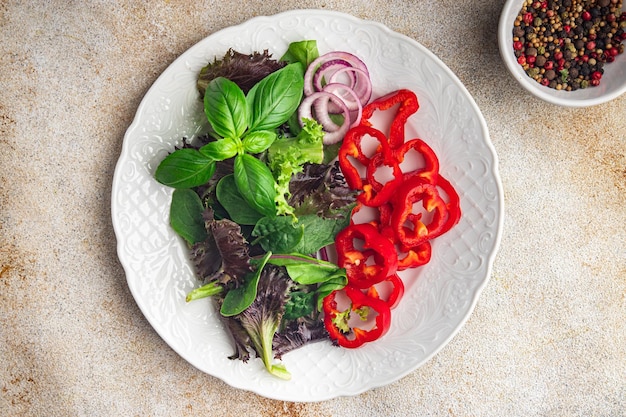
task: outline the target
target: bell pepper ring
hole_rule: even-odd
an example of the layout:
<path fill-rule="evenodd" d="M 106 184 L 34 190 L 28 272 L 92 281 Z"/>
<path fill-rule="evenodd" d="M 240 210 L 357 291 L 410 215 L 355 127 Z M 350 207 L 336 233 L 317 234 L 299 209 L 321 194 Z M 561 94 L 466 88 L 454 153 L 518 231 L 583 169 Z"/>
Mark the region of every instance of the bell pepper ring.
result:
<path fill-rule="evenodd" d="M 415 247 L 407 248 L 399 248 L 400 253 L 398 261 L 398 271 L 402 271 L 411 268 L 415 268 L 426 264 L 430 261 L 432 254 L 432 247 L 429 241 L 426 241 Z"/>
<path fill-rule="evenodd" d="M 443 191 L 448 201 L 446 203 L 448 214 L 448 216 L 444 224 L 441 229 L 440 234 L 442 234 L 448 231 L 459 222 L 462 213 L 460 205 L 460 198 L 456 190 L 448 180 L 440 175 L 438 175 L 435 181 L 437 188 Z"/>
<path fill-rule="evenodd" d="M 378 142 L 378 146 L 372 151 L 373 156 L 378 152 L 382 152 L 388 154 L 389 145 L 386 136 L 380 131 L 370 126 L 359 125 L 349 130 L 345 136 L 338 152 L 338 158 L 339 164 L 348 186 L 353 189 L 362 189 L 366 169 L 370 162 L 371 158 L 364 151 L 362 145 L 363 140 L 369 136 Z M 359 167 L 363 172 L 363 176 L 359 171 Z M 354 166 L 356 162 L 360 166 Z"/>
<path fill-rule="evenodd" d="M 433 149 L 425 142 L 418 138 L 407 141 L 398 148 L 393 150 L 395 159 L 402 169 L 402 164 L 405 160 L 406 155 L 411 151 L 415 151 L 423 160 L 423 167 L 413 169 L 410 171 L 401 171 L 406 178 L 417 175 L 427 179 L 430 182 L 434 183 L 438 175 L 439 169 L 439 161 Z"/>
<path fill-rule="evenodd" d="M 366 294 L 371 297 L 381 299 L 387 303 L 390 309 L 392 309 L 396 307 L 404 294 L 405 288 L 404 284 L 402 280 L 397 274 L 393 274 L 385 280 L 378 284 L 372 286 L 368 288 Z M 391 286 L 391 290 L 384 299 L 380 296 L 379 291 L 377 288 L 380 284 L 388 284 Z"/>
<path fill-rule="evenodd" d="M 405 140 L 404 130 L 407 119 L 419 109 L 419 103 L 415 93 L 407 89 L 400 89 L 380 97 L 372 101 L 363 108 L 361 120 L 361 125 L 372 126 L 370 119 L 377 110 L 380 111 L 388 110 L 399 104 L 390 126 L 389 139 L 389 144 L 391 148 L 401 147 Z"/>
<path fill-rule="evenodd" d="M 366 182 L 362 186 L 362 192 L 356 197 L 360 202 L 367 206 L 376 207 L 385 203 L 390 199 L 394 192 L 396 187 L 402 183 L 404 179 L 400 167 L 394 159 L 388 157 L 389 153 L 379 152 L 372 156 L 367 167 L 366 174 Z M 386 169 L 390 171 L 391 178 L 377 178 L 378 172 L 387 177 L 390 176 L 383 171 Z"/>
<path fill-rule="evenodd" d="M 388 331 L 391 321 L 391 314 L 389 306 L 385 301 L 368 295 L 361 290 L 351 285 L 348 285 L 341 290 L 333 291 L 323 299 L 322 307 L 324 315 L 324 324 L 330 338 L 340 346 L 347 348 L 357 348 L 368 342 L 374 341 L 382 336 Z M 363 321 L 370 321 L 375 313 L 374 324 L 369 330 L 351 325 L 352 312 L 358 314 Z M 350 307 L 343 311 L 339 311 L 336 297 L 341 292 L 345 293 L 350 302 Z"/>
<path fill-rule="evenodd" d="M 393 206 L 393 212 L 391 216 L 391 226 L 399 242 L 406 247 L 415 247 L 441 234 L 448 218 L 448 207 L 440 195 L 435 185 L 425 182 L 421 177 L 413 177 L 407 179 L 397 190 L 392 202 Z M 414 204 L 420 202 L 425 211 L 430 214 L 431 219 L 424 219 L 424 213 L 420 211 L 414 213 Z"/>
<path fill-rule="evenodd" d="M 394 244 L 387 238 L 379 233 L 377 227 L 369 223 L 352 224 L 341 230 L 335 238 L 335 246 L 337 254 L 337 263 L 339 267 L 346 269 L 348 283 L 358 288 L 364 289 L 384 280 L 390 275 L 396 272 L 398 263 L 398 255 Z M 359 242 L 359 248 L 355 245 L 355 241 Z"/>

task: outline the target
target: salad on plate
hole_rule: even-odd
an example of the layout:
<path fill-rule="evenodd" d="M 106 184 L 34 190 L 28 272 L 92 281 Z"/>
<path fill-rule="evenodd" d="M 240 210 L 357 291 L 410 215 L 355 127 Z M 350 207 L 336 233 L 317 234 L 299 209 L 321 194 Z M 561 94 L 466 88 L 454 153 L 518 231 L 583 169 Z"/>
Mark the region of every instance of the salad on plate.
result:
<path fill-rule="evenodd" d="M 196 82 L 210 130 L 193 141 L 186 140 L 159 163 L 154 179 L 173 190 L 170 208 L 170 226 L 185 241 L 200 285 L 186 295 L 188 301 L 212 298 L 232 339 L 235 353 L 230 358 L 244 361 L 260 357 L 269 373 L 286 380 L 291 374 L 280 361 L 282 355 L 309 343 L 327 339 L 340 348 L 354 349 L 383 337 L 390 327 L 392 310 L 402 301 L 404 283 L 398 272 L 428 264 L 432 254 L 431 241 L 454 227 L 461 217 L 459 196 L 451 183 L 439 173 L 439 159 L 425 139 L 405 136 L 406 120 L 420 108 L 417 95 L 409 89 L 397 89 L 379 97 L 372 97 L 372 85 L 366 63 L 353 54 L 335 50 L 320 55 L 315 39 L 293 42 L 282 57 L 274 60 L 267 50 L 246 55 L 233 50 L 203 67 Z"/>

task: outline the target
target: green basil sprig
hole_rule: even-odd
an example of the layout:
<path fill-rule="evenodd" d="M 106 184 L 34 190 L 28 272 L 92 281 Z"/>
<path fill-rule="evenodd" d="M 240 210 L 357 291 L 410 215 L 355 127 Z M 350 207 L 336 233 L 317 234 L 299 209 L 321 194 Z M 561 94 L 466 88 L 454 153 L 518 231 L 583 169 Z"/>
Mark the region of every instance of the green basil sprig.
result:
<path fill-rule="evenodd" d="M 187 148 L 176 150 L 166 157 L 157 168 L 155 178 L 163 184 L 176 188 L 193 188 L 207 183 L 215 172 L 215 162 L 234 158 L 234 184 L 239 192 L 237 197 L 241 197 L 252 209 L 264 216 L 276 216 L 276 180 L 267 165 L 254 156 L 265 152 L 277 138 L 276 129 L 287 121 L 296 111 L 303 95 L 303 70 L 300 62 L 289 64 L 259 81 L 246 95 L 237 84 L 223 77 L 216 78 L 208 84 L 204 97 L 204 110 L 215 136 L 216 140 L 205 145 L 198 150 Z"/>

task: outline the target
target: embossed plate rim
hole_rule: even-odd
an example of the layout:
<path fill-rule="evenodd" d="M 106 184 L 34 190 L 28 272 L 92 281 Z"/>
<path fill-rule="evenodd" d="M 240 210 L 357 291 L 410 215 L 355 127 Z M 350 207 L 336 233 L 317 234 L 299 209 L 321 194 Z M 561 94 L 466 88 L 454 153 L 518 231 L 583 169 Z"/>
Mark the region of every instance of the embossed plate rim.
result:
<path fill-rule="evenodd" d="M 497 158 L 483 117 L 468 91 L 447 66 L 415 40 L 392 31 L 382 24 L 342 13 L 322 10 L 294 10 L 271 16 L 260 16 L 212 34 L 189 49 L 173 62 L 147 91 L 125 136 L 113 179 L 111 212 L 118 245 L 118 255 L 126 274 L 129 287 L 140 309 L 155 330 L 180 356 L 199 369 L 237 388 L 245 389 L 270 398 L 293 401 L 317 401 L 360 393 L 396 381 L 419 367 L 443 348 L 457 333 L 469 317 L 489 277 L 500 240 L 503 218 L 502 188 L 497 168 Z M 321 45 L 331 39 L 350 48 L 368 48 L 343 35 L 340 43 L 337 31 L 364 31 L 373 37 L 372 42 L 384 39 L 386 49 L 408 51 L 407 63 L 396 63 L 399 71 L 366 61 L 381 89 L 392 87 L 397 75 L 417 91 L 421 106 L 418 118 L 412 124 L 431 128 L 430 135 L 436 139 L 432 145 L 442 158 L 442 165 L 450 179 L 468 183 L 467 210 L 456 231 L 437 242 L 436 259 L 408 286 L 407 295 L 415 302 L 406 302 L 397 309 L 408 318 L 429 319 L 428 309 L 436 309 L 438 328 L 404 323 L 400 316 L 383 340 L 353 351 L 335 348 L 326 342 L 312 344 L 285 355 L 284 362 L 294 375 L 293 381 L 281 381 L 268 375 L 258 360 L 246 364 L 225 359 L 230 343 L 208 303 L 184 303 L 184 294 L 196 283 L 180 241 L 167 226 L 168 216 L 166 203 L 171 193 L 151 178 L 156 163 L 185 135 L 193 136 L 200 127 L 194 117 L 193 91 L 188 91 L 199 65 L 197 54 L 211 50 L 225 52 L 225 43 L 244 53 L 272 45 L 251 36 L 270 36 L 284 47 L 300 33 L 314 33 Z M 452 255 L 466 239 L 464 233 L 470 235 L 469 252 L 485 249 L 484 257 L 474 266 L 464 252 L 456 260 Z M 450 120 L 450 126 L 461 129 L 451 142 L 446 137 L 447 125 L 440 126 L 436 119 L 443 116 L 466 120 L 468 124 L 463 130 L 458 120 Z M 479 157 L 454 153 L 455 149 L 467 147 L 462 141 L 477 141 L 482 153 Z M 422 83 L 402 72 L 417 64 L 424 76 L 432 77 Z M 444 292 L 446 305 L 434 304 L 429 286 Z M 480 183 L 468 176 L 476 170 L 487 179 Z M 459 102 L 437 102 L 439 94 Z M 263 31 L 280 26 L 281 36 Z M 410 341 L 399 332 L 406 328 L 412 332 Z M 454 157 L 460 167 L 454 168 L 447 159 Z M 333 27 L 305 27 L 316 22 Z M 445 107 L 446 114 L 439 114 L 438 105 Z M 186 86 L 170 92 L 166 87 Z M 181 117 L 189 126 L 178 126 Z M 293 21 L 303 23 L 303 27 L 293 26 Z M 180 102 L 185 103 L 182 109 L 174 106 Z M 135 200 L 137 193 L 146 197 Z M 205 63 L 214 56 L 205 56 Z M 156 96 L 166 90 L 166 96 Z M 489 220 L 489 227 L 481 226 Z"/>

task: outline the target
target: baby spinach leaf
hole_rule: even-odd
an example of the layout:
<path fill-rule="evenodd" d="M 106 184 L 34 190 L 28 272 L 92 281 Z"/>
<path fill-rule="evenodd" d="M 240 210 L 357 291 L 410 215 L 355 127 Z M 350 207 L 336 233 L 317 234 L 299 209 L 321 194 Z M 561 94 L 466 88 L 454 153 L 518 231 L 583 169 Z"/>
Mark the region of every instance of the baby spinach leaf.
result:
<path fill-rule="evenodd" d="M 257 222 L 251 235 L 258 238 L 252 243 L 260 244 L 265 251 L 270 251 L 276 253 L 287 253 L 291 252 L 293 248 L 297 246 L 304 236 L 304 228 L 300 225 L 294 222 L 293 218 L 289 216 L 278 216 L 274 217 L 264 217 Z"/>
<path fill-rule="evenodd" d="M 256 154 L 261 153 L 268 149 L 277 138 L 277 134 L 273 131 L 260 130 L 262 131 L 255 131 L 247 134 L 243 140 L 243 149 L 247 152 L 252 154 Z"/>
<path fill-rule="evenodd" d="M 275 216 L 276 212 L 275 198 L 276 192 L 274 186 L 275 182 L 271 172 L 267 165 L 253 156 L 245 153 L 236 156 L 234 163 L 234 176 L 236 185 L 241 195 L 248 204 L 260 213 L 266 216 Z"/>
<path fill-rule="evenodd" d="M 262 271 L 272 252 L 268 252 L 258 266 L 255 272 L 247 274 L 243 285 L 228 291 L 223 301 L 220 312 L 223 316 L 228 317 L 236 315 L 242 312 L 253 303 L 257 295 L 257 290 L 258 284 Z"/>
<path fill-rule="evenodd" d="M 217 280 L 208 283 L 198 288 L 196 288 L 189 292 L 186 297 L 186 301 L 189 302 L 195 300 L 209 297 L 220 294 L 224 288 Z"/>
<path fill-rule="evenodd" d="M 323 218 L 315 214 L 298 216 L 299 222 L 305 228 L 305 233 L 303 238 L 298 245 L 294 248 L 294 252 L 306 254 L 311 254 L 315 253 L 323 247 L 333 243 L 337 233 L 348 225 L 350 221 L 350 216 L 341 217 L 332 219 Z"/>
<path fill-rule="evenodd" d="M 216 193 L 217 199 L 222 206 L 227 212 L 230 218 L 237 223 L 241 225 L 255 225 L 259 219 L 263 218 L 263 215 L 250 206 L 242 196 L 237 187 L 235 181 L 233 173 L 222 178 L 218 183 L 216 187 Z"/>
<path fill-rule="evenodd" d="M 344 269 L 342 274 L 338 273 L 332 276 L 327 282 L 321 283 L 315 292 L 318 296 L 318 309 L 322 311 L 322 303 L 324 298 L 332 292 L 336 290 L 340 290 L 346 286 L 348 282 L 347 277 Z"/>
<path fill-rule="evenodd" d="M 210 142 L 199 149 L 200 153 L 216 161 L 222 161 L 233 157 L 241 150 L 241 140 L 238 138 L 232 138 L 229 137 Z"/>
<path fill-rule="evenodd" d="M 196 192 L 190 189 L 177 189 L 173 191 L 170 209 L 170 224 L 174 231 L 186 240 L 191 245 L 204 240 L 207 238 L 207 233 L 202 215 L 204 208 L 200 198 Z"/>
<path fill-rule="evenodd" d="M 305 41 L 291 42 L 287 51 L 279 60 L 289 63 L 300 62 L 305 70 L 315 59 L 319 57 L 319 53 L 316 40 L 303 40 Z"/>
<path fill-rule="evenodd" d="M 303 285 L 307 285 L 318 284 L 332 281 L 338 278 L 341 279 L 346 276 L 345 270 L 330 262 L 318 259 L 305 255 L 297 253 L 289 254 L 275 254 L 267 261 L 272 264 L 285 267 L 290 277 L 293 281 Z"/>
<path fill-rule="evenodd" d="M 215 161 L 205 155 L 194 149 L 188 148 L 183 148 L 175 151 L 168 155 L 159 165 L 155 173 L 155 179 L 162 184 L 175 188 L 190 188 L 199 186 L 207 183 L 213 175 L 215 171 Z"/>
<path fill-rule="evenodd" d="M 266 76 L 249 91 L 246 97 L 248 108 L 248 131 L 270 130 L 274 129 L 285 123 L 296 110 L 300 103 L 302 97 L 304 85 L 302 67 L 300 63 L 292 63 L 281 69 Z"/>
<path fill-rule="evenodd" d="M 205 113 L 214 131 L 219 135 L 223 137 L 238 138 L 242 136 L 247 128 L 248 118 L 248 108 L 246 102 L 245 95 L 239 86 L 226 78 L 222 77 L 218 77 L 211 81 L 207 86 L 204 97 L 204 103 Z"/>

